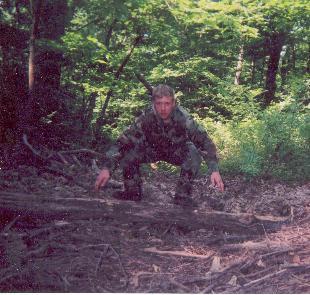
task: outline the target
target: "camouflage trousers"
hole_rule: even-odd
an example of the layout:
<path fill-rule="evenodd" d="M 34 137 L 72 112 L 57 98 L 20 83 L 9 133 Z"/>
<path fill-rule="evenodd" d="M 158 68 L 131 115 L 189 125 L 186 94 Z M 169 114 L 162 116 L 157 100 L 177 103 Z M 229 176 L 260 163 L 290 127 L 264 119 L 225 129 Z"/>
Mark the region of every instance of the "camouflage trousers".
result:
<path fill-rule="evenodd" d="M 122 158 L 120 162 L 120 166 L 123 170 L 123 174 L 125 191 L 132 193 L 140 193 L 142 182 L 140 175 L 140 165 L 144 163 L 150 163 L 158 161 L 164 161 L 171 164 L 176 165 L 181 167 L 180 176 L 177 185 L 175 194 L 182 197 L 187 197 L 191 195 L 193 179 L 197 176 L 202 159 L 198 150 L 192 142 L 187 142 L 187 143 L 176 148 L 168 148 L 160 150 L 149 146 L 142 145 L 138 145 L 126 150 L 122 151 Z"/>

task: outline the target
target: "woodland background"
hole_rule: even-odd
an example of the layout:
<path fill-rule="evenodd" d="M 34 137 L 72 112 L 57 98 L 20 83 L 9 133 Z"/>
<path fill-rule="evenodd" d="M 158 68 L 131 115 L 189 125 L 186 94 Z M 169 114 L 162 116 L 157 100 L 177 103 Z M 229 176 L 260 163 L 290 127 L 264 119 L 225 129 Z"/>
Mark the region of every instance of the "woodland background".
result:
<path fill-rule="evenodd" d="M 240 174 L 249 177 L 270 177 L 288 181 L 309 180 L 309 152 L 310 42 L 309 38 L 310 6 L 307 0 L 275 0 L 265 1 L 251 0 L 223 1 L 153 0 L 148 1 L 138 0 L 123 1 L 95 0 L 0 0 L 0 167 L 16 167 L 21 164 L 36 164 L 22 143 L 22 135 L 26 134 L 32 145 L 50 150 L 62 150 L 76 148 L 88 148 L 102 152 L 150 101 L 150 88 L 159 83 L 166 83 L 175 88 L 179 102 L 206 128 L 218 147 L 222 173 Z"/>
<path fill-rule="evenodd" d="M 262 293 L 275 294 L 310 293 L 310 188 L 309 177 L 310 133 L 309 114 L 310 80 L 310 6 L 308 0 L 238 0 L 234 1 L 142 0 L 0 0 L 0 292 L 81 292 L 154 293 Z M 120 170 L 116 171 L 106 187 L 94 192 L 94 181 L 104 160 L 104 152 L 116 138 L 150 102 L 151 87 L 160 83 L 167 83 L 176 89 L 177 99 L 207 130 L 218 147 L 221 172 L 224 176 L 225 192 L 219 192 L 211 186 L 204 166 L 194 185 L 193 197 L 200 207 L 194 211 L 175 206 L 172 201 L 178 176 L 177 168 L 163 163 L 143 167 L 143 198 L 141 202 L 125 202 L 112 198 L 114 191 L 122 187 Z"/>

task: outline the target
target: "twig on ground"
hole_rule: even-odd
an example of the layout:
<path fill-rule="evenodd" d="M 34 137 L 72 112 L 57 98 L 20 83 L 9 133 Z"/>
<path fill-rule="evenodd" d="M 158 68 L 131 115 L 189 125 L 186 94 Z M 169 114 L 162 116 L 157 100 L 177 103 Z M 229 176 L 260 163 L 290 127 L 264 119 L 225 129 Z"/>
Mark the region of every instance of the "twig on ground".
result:
<path fill-rule="evenodd" d="M 22 136 L 24 144 L 37 156 L 41 159 L 46 160 L 46 158 L 42 156 L 40 152 L 39 152 L 35 149 L 33 147 L 28 141 L 27 135 L 26 134 L 22 134 L 24 135 Z"/>
<path fill-rule="evenodd" d="M 264 224 L 261 224 L 264 232 L 265 238 L 266 236 L 266 242 L 268 243 L 266 243 L 269 249 L 270 249 L 270 246 L 271 242 L 267 234 Z"/>
<path fill-rule="evenodd" d="M 240 266 L 243 265 L 246 260 L 242 259 L 239 259 L 230 265 L 224 268 L 219 272 L 212 274 L 207 278 L 205 278 L 211 281 L 209 282 L 214 282 L 200 292 L 201 294 L 207 293 L 213 290 L 213 288 L 219 284 L 219 280 L 222 280 L 223 276 L 224 276 L 231 273 L 230 272 L 234 269 L 240 269 Z M 223 282 L 221 281 L 220 283 L 222 284 Z"/>
<path fill-rule="evenodd" d="M 70 150 L 62 151 L 58 152 L 62 154 L 66 154 L 83 153 L 88 153 L 93 155 L 102 157 L 104 155 L 100 153 L 89 149 L 83 148 L 82 149 Z"/>
<path fill-rule="evenodd" d="M 100 267 L 104 256 L 106 255 L 109 248 L 107 247 L 102 251 L 97 264 L 95 270 L 95 277 L 97 277 L 98 273 Z"/>
<path fill-rule="evenodd" d="M 92 159 L 91 161 L 92 165 L 92 169 L 95 173 L 99 173 L 100 171 L 99 167 L 98 166 L 95 159 Z"/>
<path fill-rule="evenodd" d="M 57 154 L 64 164 L 67 165 L 69 164 L 65 157 L 60 153 L 58 152 Z"/>
<path fill-rule="evenodd" d="M 159 250 L 155 247 L 151 247 L 149 248 L 145 248 L 144 251 L 147 252 L 163 255 L 167 255 L 180 256 L 187 257 L 200 258 L 205 259 L 210 258 L 210 255 L 202 255 L 189 253 L 185 251 L 171 251 Z"/>
<path fill-rule="evenodd" d="M 19 213 L 15 218 L 4 227 L 1 233 L 2 234 L 6 234 L 6 232 L 10 230 L 10 229 L 16 222 L 21 216 Z"/>
<path fill-rule="evenodd" d="M 279 255 L 284 254 L 292 250 L 293 249 L 286 249 L 284 250 L 276 251 L 264 254 L 259 257 L 262 259 L 263 259 L 267 258 L 271 256 L 275 256 Z"/>
<path fill-rule="evenodd" d="M 79 167 L 83 167 L 81 163 L 75 155 L 73 155 L 72 158 Z"/>
<path fill-rule="evenodd" d="M 137 271 L 139 272 L 135 273 L 131 281 L 132 281 L 133 285 L 137 288 L 139 285 L 139 277 L 142 276 L 150 276 L 167 275 L 175 275 L 175 273 L 165 272 L 153 272 L 141 271 Z"/>
<path fill-rule="evenodd" d="M 108 245 L 108 248 L 107 252 L 110 249 L 116 256 L 118 260 L 119 264 L 125 279 L 123 286 L 121 286 L 121 288 L 125 288 L 127 286 L 128 282 L 128 277 L 126 273 L 121 260 L 119 255 L 111 245 Z"/>
<path fill-rule="evenodd" d="M 292 275 L 292 277 L 294 277 L 297 281 L 306 286 L 309 286 L 310 288 L 310 283 L 307 281 L 303 280 L 297 276 L 296 275 Z"/>
<path fill-rule="evenodd" d="M 270 242 L 269 245 L 266 245 L 265 241 L 260 242 L 256 242 L 248 241 L 240 244 L 228 244 L 224 245 L 219 249 L 222 251 L 231 251 L 242 250 L 246 249 L 249 250 L 262 251 L 266 250 L 281 251 L 288 251 L 294 249 L 287 244 L 275 242 Z"/>
<path fill-rule="evenodd" d="M 283 269 L 283 270 L 278 271 L 274 273 L 269 274 L 255 280 L 249 282 L 243 285 L 241 288 L 242 289 L 254 286 L 267 280 L 270 279 L 281 276 L 287 272 L 289 271 L 287 269 Z M 240 287 L 237 289 L 238 290 Z"/>
<path fill-rule="evenodd" d="M 185 286 L 181 283 L 177 282 L 174 278 L 169 277 L 169 282 L 173 285 L 177 287 L 183 291 L 190 293 L 191 291 L 191 289 Z"/>
<path fill-rule="evenodd" d="M 169 232 L 173 225 L 173 223 L 170 223 L 166 229 L 164 231 L 159 237 L 162 238 Z"/>

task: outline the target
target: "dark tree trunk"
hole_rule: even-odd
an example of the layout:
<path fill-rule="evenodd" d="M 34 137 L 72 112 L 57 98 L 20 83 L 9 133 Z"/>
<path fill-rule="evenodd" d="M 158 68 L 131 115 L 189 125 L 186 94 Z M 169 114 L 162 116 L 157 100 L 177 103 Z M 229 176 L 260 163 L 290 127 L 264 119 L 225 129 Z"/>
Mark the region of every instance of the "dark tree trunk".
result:
<path fill-rule="evenodd" d="M 63 34 L 67 9 L 66 1 L 58 0 L 59 1 L 43 0 L 32 0 L 31 4 L 33 20 L 29 44 L 29 74 L 28 78 L 29 90 L 29 96 L 25 106 L 20 115 L 20 128 L 24 133 L 29 130 L 36 129 L 39 125 L 40 118 L 56 110 L 59 104 L 56 100 L 55 94 L 60 85 L 61 69 L 61 64 L 62 54 L 56 50 L 47 46 L 41 47 L 36 44 L 38 39 L 57 40 Z"/>
<path fill-rule="evenodd" d="M 280 72 L 281 74 L 281 87 L 284 87 L 285 83 L 286 85 L 286 80 L 288 72 L 288 60 L 285 58 L 282 59 L 282 60 Z"/>
<path fill-rule="evenodd" d="M 234 84 L 236 85 L 240 85 L 240 81 L 243 65 L 244 48 L 244 47 L 245 46 L 241 45 L 239 52 L 237 65 L 236 70 Z"/>
<path fill-rule="evenodd" d="M 265 86 L 264 105 L 267 106 L 274 100 L 276 89 L 276 77 L 279 65 L 280 55 L 282 48 L 284 44 L 285 37 L 283 33 L 275 33 L 270 37 L 269 52 L 269 56 L 268 67 L 266 75 Z"/>
<path fill-rule="evenodd" d="M 255 80 L 256 68 L 256 60 L 255 56 L 252 56 L 251 65 L 251 84 L 254 84 Z"/>
<path fill-rule="evenodd" d="M 291 48 L 291 56 L 289 68 L 292 71 L 294 71 L 296 66 L 296 47 L 294 43 L 292 43 Z M 309 46 L 309 54 L 310 52 L 310 44 Z"/>
<path fill-rule="evenodd" d="M 292 46 L 288 45 L 287 46 L 285 53 L 281 58 L 281 66 L 280 70 L 281 80 L 281 90 L 283 89 L 285 85 L 287 80 L 287 76 L 290 70 L 289 66 L 291 61 L 291 47 Z"/>
<path fill-rule="evenodd" d="M 16 134 L 15 130 L 18 119 L 18 115 L 17 113 L 28 94 L 27 79 L 23 66 L 24 62 L 22 51 L 27 47 L 27 42 L 29 38 L 29 34 L 26 32 L 17 28 L 4 24 L 0 24 L 0 51 L 2 54 L 2 60 L 0 76 L 0 142 L 14 144 L 16 138 Z"/>
<path fill-rule="evenodd" d="M 109 50 L 111 37 L 112 37 L 112 33 L 115 25 L 117 21 L 115 18 L 110 25 L 105 39 L 105 44 L 107 49 Z"/>
<path fill-rule="evenodd" d="M 308 55 L 307 64 L 306 73 L 308 73 L 309 75 L 310 71 L 310 41 L 308 44 Z"/>
<path fill-rule="evenodd" d="M 264 57 L 263 57 L 262 61 L 260 74 L 260 78 L 259 82 L 260 86 L 263 86 L 264 82 L 263 83 L 264 79 L 266 70 L 266 66 L 267 60 L 268 60 L 266 56 Z"/>
<path fill-rule="evenodd" d="M 42 4 L 42 0 L 38 0 L 38 2 L 36 6 L 34 0 L 30 1 L 32 10 L 33 19 L 30 38 L 29 47 L 29 85 L 28 83 L 30 96 L 31 96 L 32 91 L 34 90 L 35 76 L 36 67 L 35 60 L 35 43 L 38 36 L 39 25 L 41 10 Z"/>
<path fill-rule="evenodd" d="M 145 79 L 143 75 L 139 73 L 135 73 L 135 74 L 137 78 L 144 86 L 148 91 L 148 94 L 151 95 L 152 95 L 153 88 L 149 82 Z"/>

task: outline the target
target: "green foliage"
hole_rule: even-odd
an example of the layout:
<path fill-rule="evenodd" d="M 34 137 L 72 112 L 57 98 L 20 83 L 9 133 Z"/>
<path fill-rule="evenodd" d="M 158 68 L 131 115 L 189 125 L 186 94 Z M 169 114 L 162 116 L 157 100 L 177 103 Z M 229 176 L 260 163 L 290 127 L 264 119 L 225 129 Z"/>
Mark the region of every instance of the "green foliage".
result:
<path fill-rule="evenodd" d="M 221 168 L 228 173 L 242 173 L 248 177 L 263 176 L 275 177 L 284 180 L 304 180 L 309 179 L 310 173 L 309 161 L 310 149 L 310 126 L 309 117 L 304 113 L 303 108 L 295 103 L 287 102 L 277 104 L 266 110 L 257 118 L 248 118 L 238 123 L 216 124 L 212 122 L 204 120 L 203 122 L 207 129 L 211 131 L 211 135 L 217 144 L 221 160 Z"/>
<path fill-rule="evenodd" d="M 175 88 L 178 101 L 205 126 L 216 142 L 220 152 L 222 170 L 233 173 L 242 173 L 250 177 L 266 175 L 287 179 L 306 179 L 309 175 L 309 120 L 307 116 L 310 93 L 309 74 L 309 41 L 310 7 L 306 0 L 273 0 L 269 1 L 251 0 L 221 1 L 163 0 L 110 0 L 54 1 L 48 0 L 43 8 L 43 14 L 39 26 L 39 37 L 36 41 L 37 50 L 63 54 L 61 69 L 61 86 L 52 97 L 66 110 L 62 115 L 53 106 L 57 105 L 41 96 L 37 100 L 38 108 L 44 110 L 42 119 L 51 129 L 56 123 L 79 135 L 80 144 L 92 142 L 92 133 L 97 120 L 105 110 L 101 131 L 104 140 L 115 139 L 133 120 L 149 102 L 148 92 L 136 75 L 140 74 L 153 86 L 159 83 L 167 83 Z M 10 95 L 17 85 L 26 84 L 28 48 L 6 48 L 5 44 L 0 44 L 2 48 L 0 55 L 1 68 L 0 91 L 5 111 L 0 111 L 1 122 L 13 124 L 17 100 Z M 269 44 L 273 34 L 283 33 L 284 43 L 277 78 L 276 104 L 264 109 L 262 107 L 270 48 Z M 30 33 L 33 19 L 30 10 L 29 1 L 11 0 L 0 3 L 0 14 L 3 24 L 17 32 L 21 29 Z M 240 48 L 244 48 L 240 85 L 234 85 L 234 81 Z M 131 56 L 119 75 L 115 75 L 130 52 Z M 173 167 L 160 163 L 159 167 L 174 171 Z M 16 69 L 24 72 L 23 80 L 16 74 Z M 62 27 L 53 24 L 66 24 L 64 35 Z M 68 11 L 67 15 L 60 14 L 56 11 Z M 8 107 L 11 119 L 6 119 Z M 105 111 L 106 98 L 110 99 Z M 140 44 L 134 44 L 139 36 Z"/>

